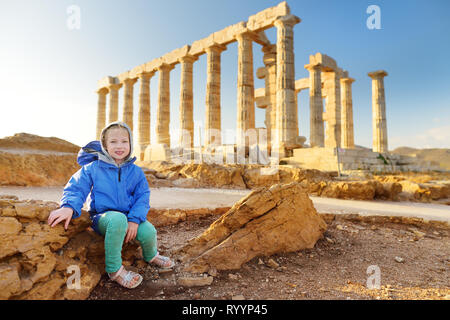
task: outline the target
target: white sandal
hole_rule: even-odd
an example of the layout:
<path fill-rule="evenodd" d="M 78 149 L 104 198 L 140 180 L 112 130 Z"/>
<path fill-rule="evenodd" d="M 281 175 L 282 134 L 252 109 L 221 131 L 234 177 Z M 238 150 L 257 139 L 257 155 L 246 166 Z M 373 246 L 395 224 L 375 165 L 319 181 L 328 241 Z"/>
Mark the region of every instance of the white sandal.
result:
<path fill-rule="evenodd" d="M 149 263 L 153 264 L 161 268 L 168 269 L 172 268 L 176 265 L 175 264 L 169 257 L 163 256 L 158 253 L 157 253 L 155 257 L 150 260 Z"/>
<path fill-rule="evenodd" d="M 129 289 L 135 288 L 140 285 L 143 279 L 143 277 L 139 274 L 132 271 L 129 271 L 125 269 L 123 264 L 117 272 L 116 271 L 114 277 L 113 275 L 112 277 L 110 273 L 107 273 L 111 280 L 116 282 L 122 286 Z M 138 276 L 138 280 L 135 280 L 136 276 Z"/>

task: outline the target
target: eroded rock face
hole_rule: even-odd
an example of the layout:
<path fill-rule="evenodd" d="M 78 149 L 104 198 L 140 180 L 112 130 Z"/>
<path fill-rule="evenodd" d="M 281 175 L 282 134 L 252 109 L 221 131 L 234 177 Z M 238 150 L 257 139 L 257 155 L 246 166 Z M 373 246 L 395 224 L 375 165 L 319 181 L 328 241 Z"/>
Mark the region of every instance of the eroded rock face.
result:
<path fill-rule="evenodd" d="M 76 161 L 77 153 L 61 155 L 54 154 L 14 153 L 0 151 L 0 185 L 31 186 L 51 186 L 64 185 L 70 178 L 80 167 Z"/>
<path fill-rule="evenodd" d="M 55 202 L 33 201 L 21 201 L 13 199 L 0 199 L 0 299 L 37 299 L 41 300 L 54 299 L 86 299 L 97 284 L 104 272 L 104 249 L 103 238 L 88 229 L 91 223 L 87 212 L 83 212 L 80 217 L 71 221 L 69 228 L 65 231 L 62 223 L 52 228 L 47 223 L 47 219 L 50 212 L 59 207 Z M 137 252 L 137 243 L 129 243 L 124 246 L 124 251 L 128 252 L 124 259 L 132 259 L 131 255 Z M 76 281 L 76 273 L 79 274 L 79 287 Z"/>
<path fill-rule="evenodd" d="M 187 264 L 185 270 L 191 272 L 198 273 L 205 272 L 211 269 L 222 270 L 238 269 L 244 263 L 257 256 L 269 256 L 276 253 L 285 252 L 290 252 L 313 247 L 326 229 L 326 224 L 318 214 L 304 189 L 297 182 L 287 184 L 278 184 L 255 190 L 233 205 L 231 209 L 217 220 L 201 235 L 189 241 L 187 245 L 178 250 L 181 257 L 181 261 Z"/>

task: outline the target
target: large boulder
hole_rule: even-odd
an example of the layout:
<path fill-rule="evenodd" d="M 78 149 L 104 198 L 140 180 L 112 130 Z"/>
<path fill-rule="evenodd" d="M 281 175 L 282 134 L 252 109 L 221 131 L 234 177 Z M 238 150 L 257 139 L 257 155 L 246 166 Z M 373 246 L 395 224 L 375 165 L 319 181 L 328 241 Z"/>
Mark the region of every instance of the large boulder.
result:
<path fill-rule="evenodd" d="M 211 269 L 222 270 L 238 269 L 244 263 L 257 256 L 269 256 L 276 253 L 296 251 L 307 248 L 312 248 L 326 229 L 326 224 L 316 211 L 311 200 L 299 183 L 294 182 L 287 184 L 278 184 L 257 189 L 252 192 L 233 205 L 231 209 L 218 219 L 201 235 L 191 240 L 183 247 L 177 250 L 181 261 L 186 263 L 185 271 L 197 273 L 205 272 Z"/>

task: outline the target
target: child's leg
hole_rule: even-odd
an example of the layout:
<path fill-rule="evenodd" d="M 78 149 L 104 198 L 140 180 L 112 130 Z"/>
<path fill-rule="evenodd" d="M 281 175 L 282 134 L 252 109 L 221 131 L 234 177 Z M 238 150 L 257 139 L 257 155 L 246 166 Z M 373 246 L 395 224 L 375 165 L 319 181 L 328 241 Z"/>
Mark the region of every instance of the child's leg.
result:
<path fill-rule="evenodd" d="M 155 228 L 149 221 L 145 221 L 140 224 L 138 228 L 136 238 L 139 242 L 142 248 L 143 256 L 145 261 L 149 261 L 154 258 L 157 254 L 157 232 Z"/>
<path fill-rule="evenodd" d="M 121 255 L 122 247 L 128 226 L 128 223 L 126 215 L 120 212 L 114 211 L 109 211 L 104 213 L 98 222 L 98 229 L 105 237 L 104 243 L 105 249 L 105 258 L 106 272 L 113 273 L 119 270 L 122 265 L 122 260 Z"/>
<path fill-rule="evenodd" d="M 153 225 L 149 221 L 145 221 L 139 225 L 136 238 L 140 243 L 142 248 L 144 260 L 147 262 L 154 264 L 162 268 L 171 268 L 174 266 L 174 262 L 167 257 L 162 256 L 158 254 L 157 247 L 157 232 Z"/>

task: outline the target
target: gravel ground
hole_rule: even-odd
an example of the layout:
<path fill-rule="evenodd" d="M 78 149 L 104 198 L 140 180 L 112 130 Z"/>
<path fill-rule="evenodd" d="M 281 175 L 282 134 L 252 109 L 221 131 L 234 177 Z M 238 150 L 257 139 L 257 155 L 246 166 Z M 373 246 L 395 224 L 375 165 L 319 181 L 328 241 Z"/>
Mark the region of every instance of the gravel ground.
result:
<path fill-rule="evenodd" d="M 152 267 L 137 261 L 130 267 L 144 275 L 144 282 L 138 287 L 131 290 L 125 289 L 112 282 L 104 275 L 98 285 L 91 293 L 89 300 L 131 299 L 138 300 L 226 300 L 234 299 L 257 300 L 273 299 L 278 300 L 316 300 L 329 299 L 338 300 L 395 299 L 450 299 L 450 251 L 449 228 L 428 225 L 416 226 L 393 223 L 379 223 L 357 222 L 337 216 L 329 224 L 323 238 L 318 241 L 313 249 L 276 255 L 269 257 L 257 257 L 243 265 L 239 270 L 219 271 L 215 274 L 211 285 L 196 287 L 188 287 L 177 285 L 177 279 L 183 275 L 180 264 L 171 272 L 163 273 Z M 159 246 L 161 253 L 177 258 L 170 253 L 185 244 L 187 240 L 200 234 L 214 221 L 214 217 L 193 221 L 188 221 L 174 225 L 158 228 Z"/>

